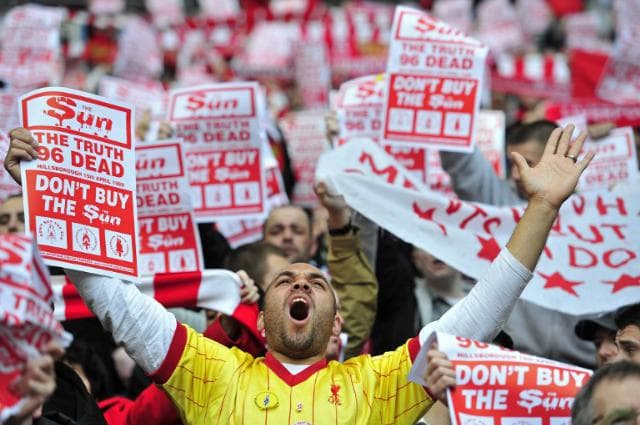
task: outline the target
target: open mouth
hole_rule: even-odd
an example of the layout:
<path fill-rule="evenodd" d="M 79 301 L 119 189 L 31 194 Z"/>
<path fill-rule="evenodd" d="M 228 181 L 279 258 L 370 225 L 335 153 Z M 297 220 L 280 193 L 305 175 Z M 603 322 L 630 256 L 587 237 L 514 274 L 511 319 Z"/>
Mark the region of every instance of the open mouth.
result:
<path fill-rule="evenodd" d="M 291 300 L 289 307 L 289 313 L 290 317 L 296 321 L 300 322 L 304 321 L 308 318 L 309 314 L 309 305 L 306 299 L 300 297 L 296 297 Z"/>

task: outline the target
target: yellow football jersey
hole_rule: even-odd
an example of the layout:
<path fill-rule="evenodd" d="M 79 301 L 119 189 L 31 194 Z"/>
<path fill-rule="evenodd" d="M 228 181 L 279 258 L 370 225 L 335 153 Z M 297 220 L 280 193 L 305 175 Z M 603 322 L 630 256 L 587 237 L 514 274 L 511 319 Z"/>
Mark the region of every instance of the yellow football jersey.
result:
<path fill-rule="evenodd" d="M 420 345 L 417 337 L 392 352 L 379 356 L 359 356 L 342 363 L 321 361 L 293 375 L 271 355 L 257 359 L 235 348 L 229 349 L 183 325 L 178 325 L 167 357 L 154 377 L 172 398 L 186 424 L 281 424 L 309 425 L 332 424 L 414 424 L 433 403 L 424 388 L 406 379 Z"/>

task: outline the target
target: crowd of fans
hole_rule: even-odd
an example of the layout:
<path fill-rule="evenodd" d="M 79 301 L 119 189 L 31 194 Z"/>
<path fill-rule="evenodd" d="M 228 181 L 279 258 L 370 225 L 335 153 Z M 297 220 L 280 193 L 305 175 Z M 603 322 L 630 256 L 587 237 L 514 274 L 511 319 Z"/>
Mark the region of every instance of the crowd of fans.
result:
<path fill-rule="evenodd" d="M 471 154 L 440 151 L 441 162 L 459 199 L 500 206 L 528 205 L 509 242 L 494 262 L 486 277 L 476 282 L 424 250 L 410 245 L 353 210 L 321 181 L 314 187 L 320 207 L 313 210 L 292 204 L 272 208 L 264 222 L 261 240 L 232 249 L 213 222 L 199 225 L 205 267 L 235 270 L 242 281 L 242 318 L 191 308 L 165 309 L 121 281 L 77 272 L 67 273 L 97 318 L 64 322 L 74 341 L 66 350 L 54 345 L 28 363 L 14 391 L 30 400 L 7 424 L 131 424 L 232 423 L 273 423 L 450 423 L 445 390 L 456 386 L 452 365 L 434 346 L 429 353 L 429 367 L 424 373 L 428 388 L 407 384 L 406 376 L 418 349 L 432 331 L 438 330 L 597 370 L 573 402 L 573 424 L 637 423 L 640 413 L 640 304 L 633 304 L 593 317 L 576 317 L 518 299 L 535 268 L 560 205 L 574 192 L 578 179 L 593 157 L 589 152 L 577 158 L 587 134 L 575 135 L 573 125 L 562 128 L 542 115 L 544 98 L 492 92 L 488 104 L 507 113 L 506 153 L 509 160 L 508 179 L 500 179 L 478 149 Z M 100 76 L 113 72 L 110 55 L 99 55 L 100 48 L 117 49 L 116 32 L 124 15 L 85 16 L 84 37 L 67 28 L 65 43 L 84 42 L 86 56 L 67 59 L 67 70 L 82 70 L 82 90 L 93 91 Z M 255 76 L 267 89 L 274 124 L 288 111 L 302 109 L 301 97 L 291 76 Z M 11 177 L 20 182 L 20 161 L 36 160 L 38 144 L 26 129 L 7 129 L 11 146 L 3 162 Z M 208 45 L 201 50 L 212 49 L 200 70 L 208 81 L 224 82 L 247 77 L 235 68 L 233 50 Z M 25 217 L 21 194 L 13 194 L 0 203 L 0 234 L 24 232 Z M 561 51 L 563 37 L 558 14 L 527 48 Z M 249 27 L 263 19 L 295 21 L 295 14 L 273 17 L 267 1 L 241 2 Z M 273 145 L 289 195 L 296 184 L 286 149 L 287 141 L 278 129 Z M 177 47 L 163 50 L 164 71 L 157 78 L 168 88 L 178 80 Z M 609 1 L 573 2 L 602 17 L 604 39 L 612 38 Z M 137 137 L 143 141 L 151 130 L 160 140 L 173 135 L 168 122 L 153 128 L 150 114 L 138 118 Z M 616 124 L 599 122 L 588 127 L 593 139 L 607 134 Z M 206 25 L 195 9 L 184 25 Z M 309 19 L 325 4 L 311 0 L 307 3 Z M 157 29 L 165 38 L 178 33 L 177 26 Z M 334 86 L 352 76 L 336 72 L 332 77 Z M 289 404 L 288 416 L 279 416 L 273 408 Z M 71 8 L 70 21 L 87 12 L 82 8 Z M 316 388 L 331 388 L 330 397 L 316 395 Z M 328 110 L 327 138 L 332 138 L 331 114 Z M 439 0 L 417 5 L 430 10 Z M 240 28 L 236 22 L 228 21 L 228 29 Z M 52 274 L 64 273 L 52 267 Z"/>

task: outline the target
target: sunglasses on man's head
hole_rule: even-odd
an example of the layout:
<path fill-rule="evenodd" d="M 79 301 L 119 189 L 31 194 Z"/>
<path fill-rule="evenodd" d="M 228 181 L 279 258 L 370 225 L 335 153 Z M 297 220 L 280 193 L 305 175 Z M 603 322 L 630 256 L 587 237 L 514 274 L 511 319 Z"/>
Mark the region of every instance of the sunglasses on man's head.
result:
<path fill-rule="evenodd" d="M 20 223 L 24 223 L 24 212 L 20 212 L 16 214 L 12 214 L 6 213 L 0 214 L 0 225 L 7 225 L 10 221 L 12 215 L 15 215 Z"/>

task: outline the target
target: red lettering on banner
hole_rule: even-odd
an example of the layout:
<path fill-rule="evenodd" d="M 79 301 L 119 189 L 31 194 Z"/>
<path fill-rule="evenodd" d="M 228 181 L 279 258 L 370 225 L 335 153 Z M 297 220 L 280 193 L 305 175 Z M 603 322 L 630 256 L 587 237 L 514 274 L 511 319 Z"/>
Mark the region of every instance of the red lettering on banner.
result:
<path fill-rule="evenodd" d="M 586 204 L 586 203 L 585 199 L 583 195 L 574 195 L 571 199 L 571 204 L 573 208 L 577 215 L 582 215 L 584 211 Z"/>
<path fill-rule="evenodd" d="M 418 202 L 414 202 L 412 206 L 415 214 L 420 218 L 424 220 L 430 221 L 437 225 L 446 237 L 448 235 L 445 226 L 440 223 L 436 222 L 433 218 L 436 208 L 432 208 L 425 210 L 421 210 L 417 203 Z"/>
<path fill-rule="evenodd" d="M 597 256 L 593 253 L 585 248 L 569 245 L 569 263 L 571 267 L 582 268 L 590 268 L 596 266 L 598 262 Z M 584 253 L 589 260 L 583 261 L 578 261 L 578 253 Z"/>
<path fill-rule="evenodd" d="M 378 85 L 376 81 L 370 80 L 371 81 L 366 81 L 358 86 L 356 96 L 362 99 L 370 98 L 370 96 L 374 96 L 381 99 L 383 95 L 381 90 L 377 90 L 375 89 Z"/>
<path fill-rule="evenodd" d="M 483 225 L 484 231 L 487 233 L 492 234 L 491 227 L 491 226 L 494 222 L 496 226 L 500 226 L 501 222 L 500 218 L 496 217 L 494 217 L 485 221 Z"/>
<path fill-rule="evenodd" d="M 186 108 L 192 112 L 205 108 L 211 111 L 222 110 L 233 110 L 237 109 L 239 104 L 238 99 L 225 99 L 227 100 L 214 99 L 208 102 L 206 100 L 206 93 L 196 93 L 189 96 L 187 100 L 187 104 Z"/>
<path fill-rule="evenodd" d="M 363 164 L 367 163 L 370 167 L 372 172 L 377 175 L 387 175 L 386 181 L 389 183 L 393 183 L 396 179 L 398 174 L 398 169 L 391 165 L 382 169 L 378 168 L 374 162 L 372 155 L 365 151 L 363 151 L 359 158 L 359 162 Z"/>
<path fill-rule="evenodd" d="M 596 226 L 590 224 L 589 228 L 593 236 L 591 239 L 587 238 L 577 231 L 575 227 L 571 225 L 568 226 L 569 231 L 575 235 L 579 239 L 583 241 L 588 242 L 595 244 L 603 243 L 604 238 Z"/>
<path fill-rule="evenodd" d="M 616 204 L 605 204 L 602 196 L 597 196 L 596 206 L 598 211 L 601 216 L 607 215 L 609 208 L 613 208 L 617 209 L 620 215 L 625 216 L 627 215 L 625 204 L 623 199 L 619 197 L 616 198 Z"/>
<path fill-rule="evenodd" d="M 517 224 L 521 220 L 522 214 L 520 210 L 516 208 L 511 208 L 512 215 L 515 223 Z"/>
<path fill-rule="evenodd" d="M 623 266 L 627 264 L 631 261 L 637 258 L 637 254 L 635 252 L 625 248 L 619 248 L 606 251 L 603 256 L 603 262 L 609 267 L 614 268 L 618 268 Z M 614 257 L 621 253 L 625 258 L 616 260 Z"/>
<path fill-rule="evenodd" d="M 472 204 L 475 210 L 471 215 L 462 221 L 459 227 L 463 230 L 471 220 L 479 215 L 486 217 L 488 214 L 480 207 L 478 205 Z"/>
<path fill-rule="evenodd" d="M 53 96 L 46 100 L 47 105 L 54 109 L 45 110 L 44 113 L 49 116 L 58 120 L 58 126 L 63 127 L 64 121 L 76 118 L 76 121 L 82 126 L 92 127 L 96 129 L 101 129 L 107 131 L 111 131 L 113 126 L 113 122 L 111 119 L 97 116 L 87 111 L 82 111 L 76 116 L 76 111 L 77 103 L 69 97 L 63 96 Z"/>
<path fill-rule="evenodd" d="M 456 199 L 449 199 L 449 204 L 446 210 L 447 215 L 450 215 L 456 212 L 461 208 L 462 204 L 462 202 Z"/>
<path fill-rule="evenodd" d="M 626 225 L 612 224 L 601 224 L 601 227 L 606 228 L 611 228 L 616 235 L 619 239 L 624 240 L 625 238 L 624 234 L 623 234 L 621 229 L 624 227 L 628 227 Z"/>

